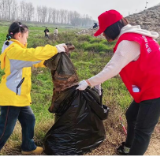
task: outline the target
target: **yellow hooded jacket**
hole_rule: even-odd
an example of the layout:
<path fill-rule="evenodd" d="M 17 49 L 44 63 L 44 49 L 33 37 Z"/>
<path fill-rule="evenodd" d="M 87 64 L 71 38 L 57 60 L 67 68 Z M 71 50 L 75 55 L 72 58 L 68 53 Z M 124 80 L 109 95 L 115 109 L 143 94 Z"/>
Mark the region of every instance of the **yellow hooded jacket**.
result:
<path fill-rule="evenodd" d="M 5 47 L 2 48 L 2 53 L 0 57 L 1 63 L 1 69 L 4 69 L 5 74 L 2 77 L 2 79 L 0 85 L 0 106 L 14 106 L 18 107 L 29 106 L 31 103 L 31 98 L 30 94 L 31 86 L 31 66 L 38 67 L 44 67 L 43 62 L 58 53 L 58 51 L 56 47 L 49 45 L 43 46 L 45 47 L 29 48 L 25 48 L 28 46 L 25 46 L 18 41 L 13 39 L 11 39 L 9 46 Z"/>

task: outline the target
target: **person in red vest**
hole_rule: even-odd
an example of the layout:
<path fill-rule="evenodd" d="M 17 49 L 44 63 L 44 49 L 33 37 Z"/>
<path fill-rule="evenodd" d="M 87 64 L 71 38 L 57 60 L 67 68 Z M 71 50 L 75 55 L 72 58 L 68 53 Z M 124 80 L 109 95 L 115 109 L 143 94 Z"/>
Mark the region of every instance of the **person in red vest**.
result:
<path fill-rule="evenodd" d="M 117 149 L 117 153 L 125 155 L 143 155 L 147 149 L 150 141 L 151 135 L 155 127 L 158 122 L 160 115 L 160 48 L 158 44 L 155 40 L 159 35 L 158 33 L 144 30 L 139 26 L 131 26 L 128 22 L 120 13 L 115 10 L 110 10 L 101 14 L 98 18 L 99 24 L 99 28 L 93 36 L 97 36 L 102 33 L 109 43 L 110 41 L 118 40 L 114 48 L 114 54 L 109 62 L 101 72 L 94 76 L 86 80 L 80 81 L 77 89 L 81 90 L 85 90 L 89 86 L 93 87 L 99 85 L 105 81 L 119 74 L 127 88 L 134 100 L 129 107 L 126 113 L 127 125 L 127 136 L 126 141 L 121 144 Z"/>

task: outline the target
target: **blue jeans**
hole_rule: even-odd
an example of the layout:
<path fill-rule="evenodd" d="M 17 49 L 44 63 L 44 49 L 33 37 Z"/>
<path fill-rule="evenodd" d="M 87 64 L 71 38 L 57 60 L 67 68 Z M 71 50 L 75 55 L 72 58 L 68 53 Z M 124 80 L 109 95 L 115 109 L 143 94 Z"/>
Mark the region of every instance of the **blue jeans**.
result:
<path fill-rule="evenodd" d="M 33 112 L 29 106 L 25 107 L 19 107 L 5 106 L 1 106 L 0 109 L 1 113 L 0 111 L 0 151 L 12 133 L 13 131 L 17 120 L 19 120 L 20 123 L 22 128 L 22 142 L 21 149 L 24 151 L 31 151 L 36 149 L 36 146 L 33 139 L 34 134 L 35 118 Z"/>

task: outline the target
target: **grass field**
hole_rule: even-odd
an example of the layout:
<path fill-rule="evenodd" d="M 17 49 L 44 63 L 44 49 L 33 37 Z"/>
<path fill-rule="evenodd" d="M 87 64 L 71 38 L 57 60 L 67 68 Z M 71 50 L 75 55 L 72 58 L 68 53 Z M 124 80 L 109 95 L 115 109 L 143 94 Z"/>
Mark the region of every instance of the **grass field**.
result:
<path fill-rule="evenodd" d="M 75 33 L 75 30 L 71 29 L 59 28 L 59 36 L 57 40 L 54 40 L 52 34 L 50 40 L 44 38 L 44 27 L 38 27 L 33 26 L 29 27 L 30 33 L 28 41 L 28 47 L 44 46 L 45 44 L 49 44 L 54 45 L 60 43 L 70 42 L 75 45 L 76 48 L 74 52 L 71 53 L 71 58 L 77 70 L 80 80 L 89 78 L 94 75 L 98 73 L 107 63 L 110 60 L 114 43 L 108 44 L 105 39 L 96 38 L 92 36 L 88 35 L 81 35 L 77 36 Z M 32 79 L 32 89 L 31 93 L 32 99 L 32 103 L 31 108 L 32 108 L 36 118 L 35 137 L 36 143 L 42 145 L 42 141 L 44 136 L 49 128 L 51 127 L 54 122 L 54 115 L 48 112 L 48 108 L 50 105 L 52 94 L 52 90 L 53 86 L 51 78 L 50 71 L 47 69 L 40 68 L 36 70 L 33 70 Z M 111 111 L 111 115 L 110 115 L 113 125 L 119 124 L 118 120 L 120 115 L 124 112 L 129 105 L 132 99 L 118 75 L 102 84 L 104 92 L 103 103 L 110 107 Z M 19 124 L 17 122 L 14 132 L 8 141 L 0 154 L 4 155 L 9 154 L 20 154 L 19 149 L 21 142 L 21 129 Z M 8 27 L 6 24 L 4 27 L 3 23 L 0 23 L 0 48 L 3 44 L 7 33 Z M 112 129 L 107 126 L 107 134 L 111 134 L 115 131 L 108 131 L 108 130 Z M 0 79 L 3 74 L 3 70 L 0 70 Z M 54 28 L 48 27 L 51 32 Z M 117 111 L 116 113 L 112 115 L 113 111 Z M 121 130 L 120 126 L 117 130 Z"/>

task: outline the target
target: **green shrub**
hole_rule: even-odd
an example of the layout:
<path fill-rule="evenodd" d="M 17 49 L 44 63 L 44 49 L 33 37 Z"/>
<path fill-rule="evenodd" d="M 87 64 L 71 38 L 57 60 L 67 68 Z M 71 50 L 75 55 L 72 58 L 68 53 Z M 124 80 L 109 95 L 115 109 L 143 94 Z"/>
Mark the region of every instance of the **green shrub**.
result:
<path fill-rule="evenodd" d="M 95 43 L 98 42 L 96 43 L 101 42 L 103 41 L 103 39 L 91 36 L 89 38 L 89 42 L 91 43 Z"/>
<path fill-rule="evenodd" d="M 89 50 L 91 50 L 95 52 L 99 52 L 97 53 L 104 51 L 105 52 L 113 50 L 112 49 L 112 48 L 102 43 L 92 43 L 94 44 L 89 44 L 84 46 L 84 49 Z"/>
<path fill-rule="evenodd" d="M 77 37 L 77 41 L 90 41 L 90 37 L 92 36 L 89 35 L 78 35 Z"/>
<path fill-rule="evenodd" d="M 53 38 L 53 34 L 50 34 L 50 39 L 46 39 L 44 36 L 44 27 L 35 27 L 35 25 L 31 25 L 30 29 L 30 33 L 28 41 L 28 47 L 45 46 L 43 45 L 48 44 L 55 45 L 61 43 L 70 42 L 75 45 L 76 49 L 71 54 L 71 59 L 75 67 L 80 80 L 89 78 L 95 75 L 100 72 L 111 58 L 111 54 L 108 54 L 108 52 L 112 52 L 113 47 L 116 42 L 109 43 L 104 39 L 87 35 L 76 35 L 74 31 L 62 29 L 58 28 L 60 32 L 56 41 Z M 33 70 L 32 79 L 32 89 L 31 93 L 32 99 L 32 104 L 31 106 L 34 112 L 36 119 L 35 138 L 42 142 L 43 138 L 47 131 L 53 124 L 50 122 L 54 122 L 54 116 L 48 110 L 49 106 L 51 105 L 51 101 L 53 92 L 53 85 L 50 71 L 45 68 L 40 68 Z M 117 106 L 124 110 L 127 108 L 132 99 L 127 90 L 125 86 L 122 82 L 119 76 L 117 76 L 108 80 L 102 84 L 103 89 L 104 93 L 103 99 L 103 103 L 107 105 L 114 110 Z M 7 30 L 8 30 L 8 26 L 1 26 L 0 35 L 0 43 L 1 47 L 4 42 Z M 16 134 L 15 136 L 10 138 L 11 139 L 6 146 L 8 147 L 13 139 L 17 141 L 18 139 Z M 1 69 L 0 71 L 0 78 L 4 73 Z M 18 142 L 13 141 L 14 145 Z M 49 28 L 50 32 L 52 30 Z M 20 133 L 17 134 L 20 135 Z"/>

